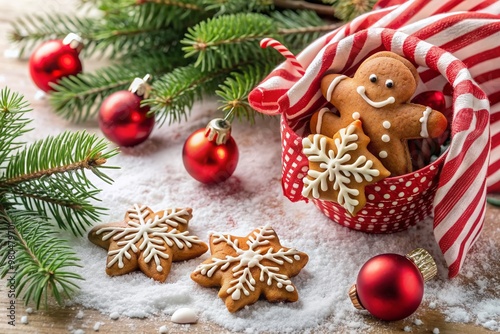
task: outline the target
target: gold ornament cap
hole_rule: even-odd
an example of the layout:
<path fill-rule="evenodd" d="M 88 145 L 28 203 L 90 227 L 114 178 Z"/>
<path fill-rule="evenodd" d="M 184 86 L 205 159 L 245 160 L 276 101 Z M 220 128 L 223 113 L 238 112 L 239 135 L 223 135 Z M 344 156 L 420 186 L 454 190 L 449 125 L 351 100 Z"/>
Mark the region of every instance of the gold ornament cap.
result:
<path fill-rule="evenodd" d="M 83 48 L 84 46 L 82 38 L 77 34 L 75 33 L 69 33 L 63 40 L 63 44 L 68 45 L 73 49 L 74 49 L 78 52 L 80 52 Z"/>
<path fill-rule="evenodd" d="M 231 126 L 230 122 L 225 119 L 217 118 L 210 121 L 206 127 L 205 136 L 209 141 L 214 142 L 218 145 L 225 144 L 231 136 Z"/>
<path fill-rule="evenodd" d="M 357 288 L 356 284 L 353 284 L 350 289 L 348 294 L 353 305 L 356 309 L 363 310 L 365 309 L 359 300 L 357 292 Z"/>
<path fill-rule="evenodd" d="M 148 98 L 151 88 L 151 86 L 147 83 L 151 80 L 151 76 L 150 74 L 146 74 L 143 79 L 136 77 L 132 82 L 128 90 L 133 93 L 140 97 L 144 98 Z"/>
<path fill-rule="evenodd" d="M 422 275 L 425 283 L 437 275 L 437 267 L 435 262 L 429 252 L 422 248 L 418 248 L 405 255 L 407 258 L 415 264 Z"/>

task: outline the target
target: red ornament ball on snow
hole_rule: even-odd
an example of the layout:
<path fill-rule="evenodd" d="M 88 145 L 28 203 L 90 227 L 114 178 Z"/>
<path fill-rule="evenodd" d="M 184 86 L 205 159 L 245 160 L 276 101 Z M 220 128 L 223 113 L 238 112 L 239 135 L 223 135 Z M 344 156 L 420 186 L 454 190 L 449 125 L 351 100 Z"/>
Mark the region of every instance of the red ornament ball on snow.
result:
<path fill-rule="evenodd" d="M 409 316 L 415 312 L 421 303 L 424 291 L 424 281 L 433 277 L 436 273 L 436 267 L 434 261 L 424 249 L 418 249 L 405 256 L 394 254 L 382 254 L 374 257 L 367 261 L 359 271 L 355 285 L 351 288 L 350 295 L 352 301 L 357 308 L 368 310 L 371 314 L 380 319 L 388 321 L 400 320 Z"/>
<path fill-rule="evenodd" d="M 236 168 L 239 157 L 239 152 L 235 141 L 230 135 L 230 123 L 222 119 L 215 119 L 210 122 L 206 128 L 200 129 L 191 134 L 186 141 L 183 148 L 183 162 L 187 171 L 192 177 L 200 182 L 207 184 L 213 184 L 223 182 L 232 175 Z"/>
<path fill-rule="evenodd" d="M 154 127 L 155 121 L 153 116 L 148 115 L 150 108 L 146 106 L 141 107 L 142 98 L 132 92 L 124 90 L 113 93 L 104 100 L 99 111 L 99 125 L 104 135 L 111 141 L 120 146 L 134 146 L 143 142 L 148 138 Z"/>
<path fill-rule="evenodd" d="M 78 36 L 74 34 L 70 34 L 63 40 L 54 40 L 48 41 L 40 45 L 32 54 L 29 61 L 29 68 L 31 77 L 34 83 L 42 90 L 47 92 L 52 89 L 49 83 L 57 83 L 61 78 L 72 75 L 76 75 L 82 71 L 82 65 L 78 55 L 83 45 Z"/>

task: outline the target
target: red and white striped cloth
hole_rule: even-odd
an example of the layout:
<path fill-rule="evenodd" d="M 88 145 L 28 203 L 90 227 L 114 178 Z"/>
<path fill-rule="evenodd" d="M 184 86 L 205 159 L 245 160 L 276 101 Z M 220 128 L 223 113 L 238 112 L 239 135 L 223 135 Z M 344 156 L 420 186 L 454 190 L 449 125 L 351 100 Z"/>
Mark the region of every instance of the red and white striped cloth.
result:
<path fill-rule="evenodd" d="M 452 107 L 451 144 L 446 152 L 433 205 L 434 217 L 434 234 L 449 267 L 449 278 L 458 274 L 468 251 L 481 232 L 484 218 L 486 191 L 500 191 L 500 44 L 500 0 L 452 0 L 440 1 L 416 0 L 404 2 L 400 0 L 381 0 L 375 5 L 378 9 L 364 15 L 316 40 L 298 55 L 295 63 L 291 57 L 279 66 L 250 93 L 249 100 L 253 108 L 265 114 L 281 114 L 285 124 L 299 133 L 306 125 L 311 114 L 327 104 L 319 89 L 321 77 L 327 70 L 352 75 L 357 67 L 365 58 L 378 51 L 387 50 L 400 54 L 414 63 L 417 67 L 422 81 L 415 95 L 430 90 L 441 90 L 445 95 L 448 107 Z M 297 180 L 290 179 L 291 172 L 284 167 L 283 183 L 286 196 L 293 200 L 300 200 L 300 192 L 292 194 L 290 185 Z M 305 166 L 300 156 L 294 165 Z"/>

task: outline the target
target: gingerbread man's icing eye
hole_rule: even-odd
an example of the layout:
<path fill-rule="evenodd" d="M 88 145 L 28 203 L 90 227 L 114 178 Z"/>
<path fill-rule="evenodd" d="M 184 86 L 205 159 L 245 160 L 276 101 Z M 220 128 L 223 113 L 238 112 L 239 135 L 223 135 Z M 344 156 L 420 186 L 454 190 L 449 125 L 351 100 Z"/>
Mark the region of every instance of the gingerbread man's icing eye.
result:
<path fill-rule="evenodd" d="M 385 85 L 386 83 L 386 87 L 388 88 L 392 88 L 394 85 L 393 81 L 391 79 L 387 79 Z"/>
<path fill-rule="evenodd" d="M 373 83 L 375 83 L 377 80 L 377 76 L 375 74 L 371 74 L 369 77 L 369 80 Z"/>

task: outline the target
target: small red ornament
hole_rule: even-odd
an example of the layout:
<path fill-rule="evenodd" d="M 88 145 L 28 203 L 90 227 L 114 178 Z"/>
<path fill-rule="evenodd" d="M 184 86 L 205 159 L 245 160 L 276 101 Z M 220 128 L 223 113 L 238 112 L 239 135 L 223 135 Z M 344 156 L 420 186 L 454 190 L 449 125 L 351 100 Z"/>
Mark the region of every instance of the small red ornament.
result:
<path fill-rule="evenodd" d="M 186 141 L 183 148 L 183 163 L 188 173 L 194 178 L 200 182 L 207 184 L 213 184 L 223 182 L 231 176 L 236 168 L 239 156 L 238 148 L 235 141 L 231 136 L 231 127 L 229 121 L 222 119 L 214 119 L 208 124 L 206 128 L 200 129 L 191 134 Z"/>
<path fill-rule="evenodd" d="M 153 129 L 155 122 L 154 116 L 148 114 L 150 109 L 148 106 L 141 107 L 141 101 L 148 96 L 149 86 L 147 82 L 149 74 L 144 79 L 136 78 L 132 83 L 129 90 L 118 91 L 108 96 L 101 105 L 99 112 L 99 124 L 102 132 L 109 140 L 120 146 L 135 146 L 145 141 L 149 136 Z"/>
<path fill-rule="evenodd" d="M 439 111 L 444 112 L 446 108 L 446 102 L 444 94 L 440 91 L 426 91 L 419 94 L 412 99 L 412 103 L 424 105 Z"/>
<path fill-rule="evenodd" d="M 355 307 L 359 309 L 366 309 L 373 315 L 381 320 L 392 321 L 404 319 L 414 313 L 422 301 L 424 289 L 424 282 L 435 276 L 437 272 L 436 265 L 430 254 L 426 250 L 419 248 L 404 256 L 396 254 L 383 254 L 373 257 L 363 265 L 358 274 L 356 284 L 351 287 L 349 295 Z"/>
<path fill-rule="evenodd" d="M 49 83 L 57 83 L 61 78 L 72 75 L 76 75 L 82 71 L 82 65 L 79 57 L 79 53 L 83 47 L 82 39 L 77 35 L 72 33 L 66 36 L 63 40 L 50 40 L 40 45 L 32 54 L 29 61 L 29 68 L 31 77 L 34 83 L 42 90 L 46 92 L 53 90 Z"/>

